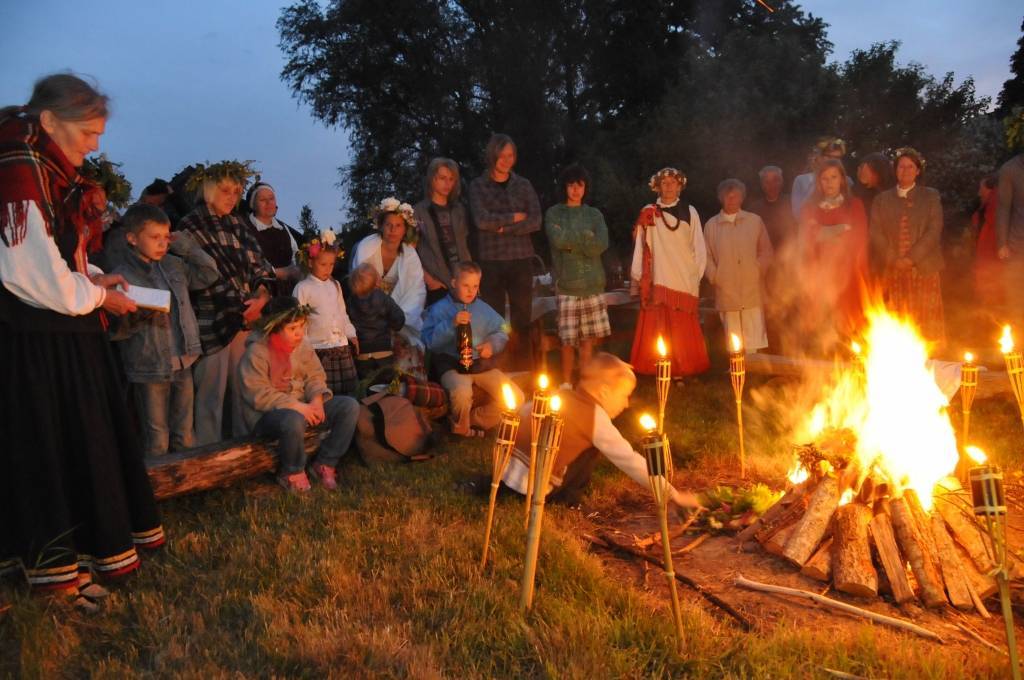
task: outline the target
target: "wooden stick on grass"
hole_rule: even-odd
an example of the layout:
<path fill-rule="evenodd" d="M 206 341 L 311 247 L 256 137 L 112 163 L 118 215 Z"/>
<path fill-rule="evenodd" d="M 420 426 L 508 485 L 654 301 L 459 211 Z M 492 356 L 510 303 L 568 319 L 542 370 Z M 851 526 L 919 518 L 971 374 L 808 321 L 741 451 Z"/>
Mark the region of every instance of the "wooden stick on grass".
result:
<path fill-rule="evenodd" d="M 908 631 L 943 644 L 944 640 L 938 635 L 931 631 L 904 620 L 880 614 L 804 590 L 762 583 L 750 580 L 738 575 L 735 581 L 736 585 L 753 590 L 777 594 L 789 595 L 808 599 L 823 606 L 835 609 L 880 623 Z"/>

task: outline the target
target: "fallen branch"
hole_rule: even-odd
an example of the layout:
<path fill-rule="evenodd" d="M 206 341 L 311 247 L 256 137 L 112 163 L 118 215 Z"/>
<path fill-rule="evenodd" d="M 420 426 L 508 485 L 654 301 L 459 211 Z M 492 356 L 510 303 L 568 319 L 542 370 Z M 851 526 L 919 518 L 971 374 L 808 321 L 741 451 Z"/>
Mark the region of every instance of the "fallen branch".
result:
<path fill-rule="evenodd" d="M 865 676 L 861 676 L 829 668 L 822 666 L 821 669 L 832 677 L 838 678 L 842 680 L 869 680 Z"/>
<path fill-rule="evenodd" d="M 704 542 L 709 536 L 709 534 L 702 534 L 688 544 L 677 550 L 672 554 L 677 555 L 685 554 L 693 550 Z"/>
<path fill-rule="evenodd" d="M 947 624 L 963 632 L 992 650 L 1005 656 L 1009 656 L 1008 652 L 985 639 L 977 633 L 960 623 L 953 624 Z"/>
<path fill-rule="evenodd" d="M 729 604 L 689 577 L 676 570 L 675 579 L 699 593 L 703 598 L 723 611 L 736 621 L 744 631 L 748 632 L 754 629 L 750 621 Z M 596 536 L 591 536 L 586 534 L 582 535 L 594 545 L 627 554 L 663 568 L 662 561 L 633 548 L 619 543 L 603 532 L 598 532 Z"/>
<path fill-rule="evenodd" d="M 921 636 L 935 641 L 944 644 L 944 640 L 935 633 L 910 622 L 870 611 L 817 594 L 803 590 L 753 581 L 738 575 L 735 581 L 736 585 L 753 590 L 799 597 L 811 600 L 823 606 L 835 609 L 880 623 L 912 632 Z"/>

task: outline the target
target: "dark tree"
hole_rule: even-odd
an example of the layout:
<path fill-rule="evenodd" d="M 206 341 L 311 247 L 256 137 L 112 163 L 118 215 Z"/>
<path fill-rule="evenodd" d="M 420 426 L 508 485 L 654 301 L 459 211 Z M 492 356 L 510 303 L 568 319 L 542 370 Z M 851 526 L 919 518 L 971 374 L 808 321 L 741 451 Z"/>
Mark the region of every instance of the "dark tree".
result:
<path fill-rule="evenodd" d="M 1000 117 L 1009 115 L 1015 107 L 1024 106 L 1024 21 L 1022 21 L 1021 29 L 1022 35 L 1017 42 L 1018 47 L 1010 59 L 1010 69 L 1013 76 L 1004 82 L 1003 86 L 998 98 L 998 105 L 996 112 Z"/>

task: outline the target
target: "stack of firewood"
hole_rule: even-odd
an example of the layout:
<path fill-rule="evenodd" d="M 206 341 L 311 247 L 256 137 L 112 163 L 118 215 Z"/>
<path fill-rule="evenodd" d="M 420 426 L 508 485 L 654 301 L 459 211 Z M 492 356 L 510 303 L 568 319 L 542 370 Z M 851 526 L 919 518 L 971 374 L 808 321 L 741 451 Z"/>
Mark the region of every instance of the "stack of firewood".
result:
<path fill-rule="evenodd" d="M 950 602 L 955 608 L 984 610 L 982 600 L 996 592 L 997 585 L 989 575 L 992 565 L 981 530 L 974 517 L 970 497 L 955 478 L 947 478 L 935 488 L 932 511 L 926 512 L 914 490 L 894 491 L 874 473 L 863 474 L 856 462 L 836 455 L 823 455 L 814 447 L 801 447 L 797 454 L 811 475 L 803 482 L 792 487 L 770 510 L 739 535 L 741 541 L 756 540 L 766 551 L 790 562 L 811 578 L 830 583 L 838 591 L 862 597 L 890 596 L 898 605 L 918 601 L 929 607 L 941 607 Z"/>

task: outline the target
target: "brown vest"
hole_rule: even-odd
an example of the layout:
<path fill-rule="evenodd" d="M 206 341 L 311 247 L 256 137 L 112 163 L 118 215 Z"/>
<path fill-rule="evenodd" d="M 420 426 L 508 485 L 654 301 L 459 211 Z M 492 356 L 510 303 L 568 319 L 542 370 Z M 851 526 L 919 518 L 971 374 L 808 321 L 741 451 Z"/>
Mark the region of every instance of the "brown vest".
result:
<path fill-rule="evenodd" d="M 593 447 L 593 427 L 595 409 L 599 406 L 587 392 L 562 390 L 558 392 L 562 400 L 561 413 L 564 419 L 564 425 L 561 444 L 552 471 L 551 483 L 554 488 L 560 486 L 566 469 L 585 452 Z M 520 461 L 529 466 L 531 430 L 528 414 L 523 419 L 518 432 L 514 454 Z M 524 406 L 523 413 L 529 414 L 532 401 Z"/>

